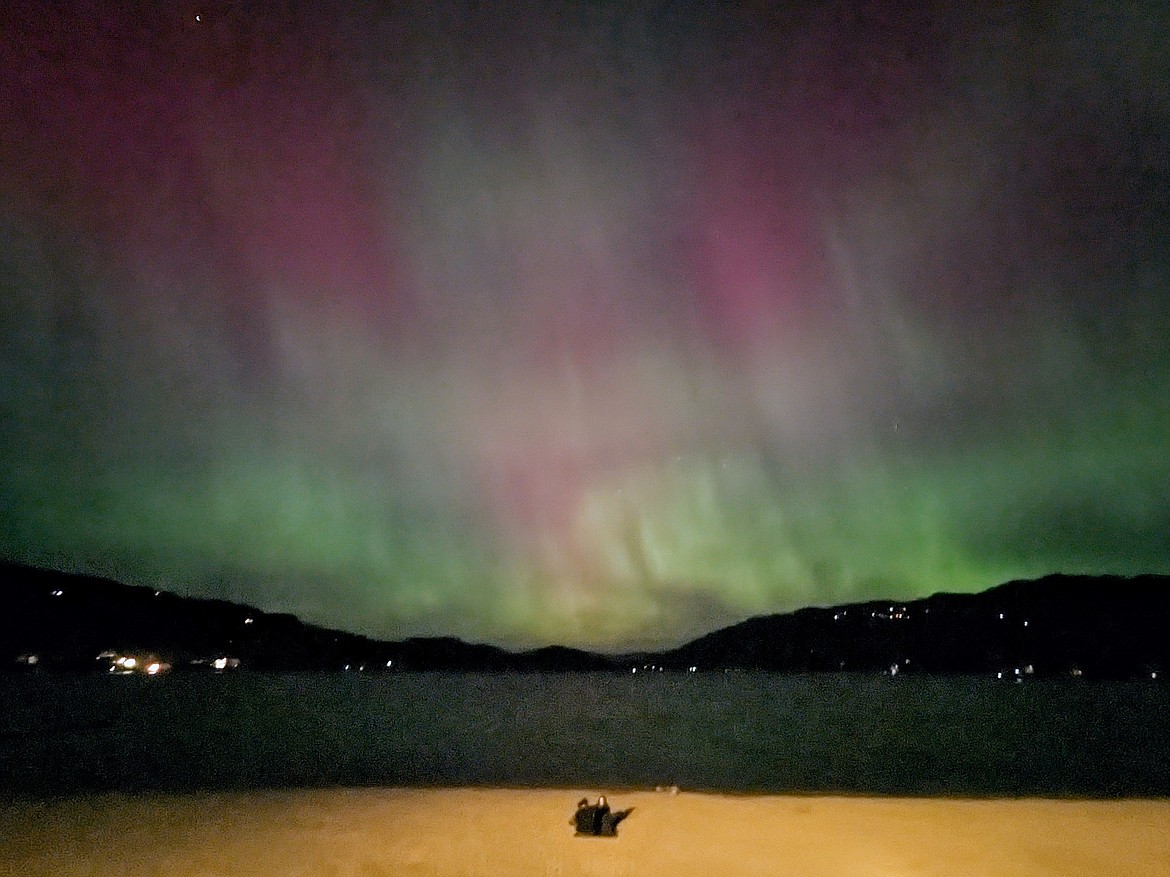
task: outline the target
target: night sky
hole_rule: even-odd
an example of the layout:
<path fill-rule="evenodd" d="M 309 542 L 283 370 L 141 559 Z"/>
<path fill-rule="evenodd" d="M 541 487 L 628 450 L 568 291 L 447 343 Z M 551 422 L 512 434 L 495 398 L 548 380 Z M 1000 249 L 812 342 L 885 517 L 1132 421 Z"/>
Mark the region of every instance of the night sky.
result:
<path fill-rule="evenodd" d="M 200 596 L 219 596 L 384 638 L 442 633 L 518 647 L 557 642 L 610 650 L 672 644 L 751 615 L 860 599 L 974 590 L 1041 573 L 1170 573 L 1170 8 L 1161 3 L 827 3 L 531 2 L 9 3 L 0 22 L 0 556 Z"/>

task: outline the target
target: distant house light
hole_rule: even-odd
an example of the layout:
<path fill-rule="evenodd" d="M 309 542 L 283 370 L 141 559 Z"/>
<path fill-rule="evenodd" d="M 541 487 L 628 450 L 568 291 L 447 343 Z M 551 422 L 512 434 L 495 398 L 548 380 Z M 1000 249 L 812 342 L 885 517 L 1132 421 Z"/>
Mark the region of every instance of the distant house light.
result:
<path fill-rule="evenodd" d="M 250 617 L 248 617 L 244 619 L 244 624 L 249 625 L 254 623 L 254 618 Z"/>
<path fill-rule="evenodd" d="M 158 590 L 154 590 L 154 596 L 157 597 L 161 596 L 162 591 Z"/>
<path fill-rule="evenodd" d="M 136 672 L 152 676 L 167 672 L 171 669 L 171 664 L 152 656 L 139 658 L 131 655 L 121 655 L 111 658 L 104 653 L 98 658 L 107 657 L 110 661 L 109 672 L 121 675 L 130 675 Z"/>
<path fill-rule="evenodd" d="M 216 670 L 222 670 L 226 669 L 227 665 L 227 658 L 222 657 L 214 660 L 213 665 Z"/>
<path fill-rule="evenodd" d="M 1004 618 L 1004 613 L 1000 612 L 998 615 L 999 620 L 1003 620 Z"/>
<path fill-rule="evenodd" d="M 50 594 L 55 597 L 59 597 L 63 596 L 64 592 L 62 589 L 54 589 Z"/>
<path fill-rule="evenodd" d="M 388 668 L 392 667 L 393 662 L 392 660 L 388 660 L 385 665 Z"/>

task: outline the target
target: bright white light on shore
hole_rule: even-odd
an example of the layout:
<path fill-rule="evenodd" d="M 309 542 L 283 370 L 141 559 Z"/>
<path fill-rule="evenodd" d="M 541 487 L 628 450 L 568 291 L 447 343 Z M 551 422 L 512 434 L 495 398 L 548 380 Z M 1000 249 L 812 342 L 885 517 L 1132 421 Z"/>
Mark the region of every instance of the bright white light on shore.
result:
<path fill-rule="evenodd" d="M 153 662 L 146 667 L 146 671 L 148 675 L 157 675 L 161 670 L 161 664 L 158 662 Z"/>
<path fill-rule="evenodd" d="M 250 617 L 246 617 L 244 621 L 245 625 L 249 625 L 254 623 L 254 618 Z"/>
<path fill-rule="evenodd" d="M 216 670 L 222 670 L 226 669 L 227 665 L 227 658 L 222 657 L 214 660 L 213 665 Z"/>

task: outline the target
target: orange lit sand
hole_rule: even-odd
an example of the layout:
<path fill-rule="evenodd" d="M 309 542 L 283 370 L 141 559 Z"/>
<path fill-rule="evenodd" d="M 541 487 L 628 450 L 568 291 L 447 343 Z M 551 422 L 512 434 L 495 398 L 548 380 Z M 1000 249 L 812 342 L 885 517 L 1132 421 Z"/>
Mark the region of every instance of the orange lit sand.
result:
<path fill-rule="evenodd" d="M 169 875 L 246 875 L 284 877 L 299 875 L 480 875 L 598 875 L 726 877 L 730 875 L 998 875 L 1115 877 L 1170 874 L 1170 801 L 981 801 L 708 795 L 643 792 L 610 794 L 613 806 L 637 808 L 620 827 L 618 839 L 574 838 L 567 820 L 583 790 L 359 789 L 146 797 L 112 796 L 0 805 L 0 873 L 26 875 Z"/>

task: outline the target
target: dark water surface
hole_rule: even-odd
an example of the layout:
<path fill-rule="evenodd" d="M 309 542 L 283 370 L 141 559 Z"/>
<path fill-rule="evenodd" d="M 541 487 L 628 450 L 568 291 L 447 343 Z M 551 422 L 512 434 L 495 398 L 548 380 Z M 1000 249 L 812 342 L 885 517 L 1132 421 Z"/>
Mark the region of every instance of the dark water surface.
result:
<path fill-rule="evenodd" d="M 103 790 L 173 790 L 348 785 L 454 785 L 641 788 L 675 784 L 693 790 L 988 796 L 1170 796 L 1170 685 L 1044 680 L 1018 685 L 989 680 L 832 675 L 733 674 L 545 675 L 471 674 L 173 676 L 153 679 L 38 675 L 0 675 L 0 792 L 38 795 Z"/>

